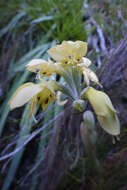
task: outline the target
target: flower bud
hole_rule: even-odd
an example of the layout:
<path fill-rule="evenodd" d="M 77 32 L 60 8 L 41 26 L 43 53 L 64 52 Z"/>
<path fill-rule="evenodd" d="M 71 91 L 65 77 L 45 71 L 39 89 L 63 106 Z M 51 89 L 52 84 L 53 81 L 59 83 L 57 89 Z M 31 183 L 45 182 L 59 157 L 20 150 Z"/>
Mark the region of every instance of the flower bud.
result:
<path fill-rule="evenodd" d="M 79 112 L 83 111 L 83 110 L 85 106 L 85 101 L 80 99 L 76 100 L 73 102 L 73 108 L 79 111 Z"/>
<path fill-rule="evenodd" d="M 94 116 L 92 112 L 88 110 L 89 111 L 84 112 L 83 117 L 84 123 L 85 125 L 89 130 L 94 129 L 95 125 L 95 121 Z"/>

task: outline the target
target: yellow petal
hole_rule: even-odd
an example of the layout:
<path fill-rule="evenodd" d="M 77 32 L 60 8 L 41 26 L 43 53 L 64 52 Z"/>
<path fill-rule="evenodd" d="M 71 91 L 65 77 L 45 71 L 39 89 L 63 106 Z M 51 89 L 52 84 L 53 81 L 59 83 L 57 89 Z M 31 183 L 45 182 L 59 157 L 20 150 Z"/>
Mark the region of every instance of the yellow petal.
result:
<path fill-rule="evenodd" d="M 78 66 L 88 67 L 92 64 L 90 59 L 86 58 L 87 57 L 82 57 L 80 65 L 79 63 Z"/>
<path fill-rule="evenodd" d="M 94 110 L 97 115 L 103 116 L 107 115 L 109 111 L 107 107 L 107 105 L 105 101 L 105 93 L 97 90 L 91 87 L 88 87 L 88 89 L 85 94 L 86 94 L 86 96 L 90 102 L 93 107 Z"/>
<path fill-rule="evenodd" d="M 82 41 L 74 41 L 76 42 L 70 41 L 63 41 L 63 43 L 62 43 L 69 52 L 70 54 L 70 56 L 78 57 L 82 57 L 81 58 L 86 55 L 87 49 L 87 43 Z"/>
<path fill-rule="evenodd" d="M 116 111 L 113 106 L 109 97 L 103 92 L 97 90 L 89 86 L 85 96 L 87 97 L 91 104 L 94 110 L 97 115 L 99 121 L 103 129 L 110 134 L 114 135 L 118 135 L 120 132 L 120 124 L 118 118 L 116 114 Z"/>
<path fill-rule="evenodd" d="M 75 43 L 74 41 L 73 48 L 73 52 L 75 53 L 75 57 L 76 56 L 79 57 L 77 56 L 81 57 L 85 56 L 87 52 L 87 43 L 82 41 L 76 41 Z"/>
<path fill-rule="evenodd" d="M 48 62 L 42 59 L 34 59 L 31 61 L 26 65 L 27 69 L 27 70 L 37 73 L 38 71 L 40 75 L 43 76 L 49 76 L 53 74 L 56 70 L 56 65 L 52 62 L 50 61 Z"/>
<path fill-rule="evenodd" d="M 42 87 L 40 85 L 32 83 L 25 83 L 25 84 L 18 88 L 14 94 L 11 98 L 9 102 L 9 105 L 11 110 L 18 107 L 22 106 L 26 103 L 32 98 L 39 93 L 42 89 Z"/>
<path fill-rule="evenodd" d="M 69 56 L 69 55 L 66 48 L 61 44 L 62 45 L 57 45 L 51 48 L 47 51 L 50 56 L 55 60 L 58 62 L 62 62 L 65 58 Z"/>
<path fill-rule="evenodd" d="M 83 71 L 84 80 L 87 86 L 89 86 L 90 83 L 89 78 L 87 72 Z"/>
<path fill-rule="evenodd" d="M 107 95 L 108 94 L 104 94 L 105 101 L 109 109 L 113 112 L 118 113 L 112 104 L 111 100 L 110 99 Z"/>
<path fill-rule="evenodd" d="M 55 101 L 56 97 L 55 99 L 55 94 L 53 90 L 52 86 L 50 86 L 50 82 L 49 84 L 45 86 L 46 85 L 41 84 L 43 85 L 43 89 L 37 96 L 38 100 L 38 104 L 41 104 L 42 106 L 43 111 L 47 111 L 46 110 L 51 102 Z"/>
<path fill-rule="evenodd" d="M 37 96 L 34 96 L 31 100 L 30 98 L 30 103 L 29 114 L 30 116 L 34 115 L 34 113 L 38 103 L 37 98 Z"/>
<path fill-rule="evenodd" d="M 44 60 L 42 59 L 35 59 L 31 60 L 27 65 L 26 64 L 27 70 L 34 72 L 38 72 L 42 67 L 44 63 L 48 63 Z"/>
<path fill-rule="evenodd" d="M 67 60 L 68 61 L 72 59 L 77 57 L 81 58 L 86 54 L 87 50 L 87 44 L 86 42 L 78 41 L 74 42 L 70 41 L 63 41 L 62 43 L 63 44 L 57 45 L 53 47 L 48 50 L 48 53 L 52 58 L 58 62 L 62 62 Z"/>
<path fill-rule="evenodd" d="M 94 82 L 102 87 L 102 86 L 99 82 L 99 80 L 96 74 L 91 70 L 89 68 L 83 67 L 83 74 L 87 73 L 89 79 L 93 82 Z"/>
<path fill-rule="evenodd" d="M 100 116 L 98 116 L 98 119 L 100 123 L 102 128 L 108 133 L 112 135 L 119 135 L 120 133 L 120 125 L 119 120 L 116 114 L 115 113 L 113 114 L 112 115 L 110 111 L 109 113 L 106 117 Z"/>

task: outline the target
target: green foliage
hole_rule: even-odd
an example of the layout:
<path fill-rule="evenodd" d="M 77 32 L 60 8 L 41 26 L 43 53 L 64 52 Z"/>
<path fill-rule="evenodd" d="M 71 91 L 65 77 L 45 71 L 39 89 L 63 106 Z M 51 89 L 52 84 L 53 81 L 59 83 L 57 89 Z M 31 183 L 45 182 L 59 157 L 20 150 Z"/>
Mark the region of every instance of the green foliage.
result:
<path fill-rule="evenodd" d="M 37 168 L 41 162 L 44 158 L 44 152 L 47 144 L 47 140 L 48 139 L 44 138 L 46 134 L 47 134 L 49 130 L 48 129 L 44 129 L 46 130 L 42 131 L 39 144 L 37 155 L 35 161 L 34 167 Z M 54 109 L 50 108 L 49 109 L 45 115 L 43 123 L 44 124 L 49 123 L 47 122 L 51 120 L 52 118 L 53 120 L 54 113 Z M 38 183 L 38 181 L 37 172 L 35 172 L 33 176 L 31 187 L 31 189 L 29 190 L 35 190 Z M 51 107 L 53 106 L 52 104 Z"/>
<path fill-rule="evenodd" d="M 16 1 L 10 0 L 6 3 L 1 3 L 2 5 L 0 9 L 1 11 L 3 7 L 4 4 L 4 12 L 2 12 L 2 17 L 4 17 L 6 11 L 6 15 L 5 24 L 10 20 L 10 23 L 0 31 L 1 35 L 3 35 L 8 32 L 12 31 L 18 35 L 21 35 L 21 33 L 26 31 L 29 33 L 31 30 L 39 36 L 41 35 L 45 35 L 51 28 L 51 26 L 55 24 L 55 27 L 50 37 L 50 40 L 54 40 L 54 38 L 56 38 L 60 41 L 66 40 L 69 39 L 73 40 L 77 39 L 82 40 L 86 40 L 86 34 L 84 28 L 83 30 L 84 25 L 83 20 L 83 12 L 81 11 L 83 7 L 83 0 L 78 1 L 74 0 L 75 1 L 69 0 L 64 1 L 60 0 L 59 1 L 55 0 L 44 0 L 28 1 L 30 0 L 24 1 Z M 12 20 L 10 19 L 10 15 L 12 16 Z"/>

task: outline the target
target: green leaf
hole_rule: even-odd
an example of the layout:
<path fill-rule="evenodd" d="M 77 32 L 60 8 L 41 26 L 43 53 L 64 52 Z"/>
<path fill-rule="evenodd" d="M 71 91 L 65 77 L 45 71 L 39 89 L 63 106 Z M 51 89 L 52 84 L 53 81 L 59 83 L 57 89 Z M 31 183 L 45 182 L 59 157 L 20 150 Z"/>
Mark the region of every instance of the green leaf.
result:
<path fill-rule="evenodd" d="M 47 133 L 47 132 L 50 130 L 46 128 L 44 131 L 42 131 L 39 145 L 37 155 L 35 161 L 34 168 L 37 168 L 41 162 L 44 158 L 44 151 L 47 143 L 47 139 L 45 137 Z M 54 108 L 52 108 L 52 104 L 50 109 L 49 107 L 49 109 L 46 113 L 45 115 L 43 124 L 49 123 L 47 122 L 49 121 L 53 118 L 54 114 Z M 35 190 L 38 183 L 37 172 L 35 172 L 33 176 L 32 182 L 30 190 Z"/>
<path fill-rule="evenodd" d="M 17 14 L 6 27 L 1 30 L 0 31 L 0 38 L 9 31 L 13 29 L 13 27 L 14 29 L 16 25 L 22 17 L 26 16 L 26 13 L 24 12 L 20 12 L 22 13 Z"/>
<path fill-rule="evenodd" d="M 51 43 L 45 43 L 47 44 L 38 45 L 37 47 L 30 51 L 26 54 L 16 63 L 15 68 L 10 68 L 14 71 L 12 72 L 16 71 L 20 71 L 24 69 L 26 64 L 27 64 L 30 59 L 34 58 L 38 58 L 44 54 L 50 46 Z"/>
<path fill-rule="evenodd" d="M 32 21 L 31 24 L 40 23 L 41 22 L 53 20 L 55 18 L 52 16 L 42 16 Z"/>

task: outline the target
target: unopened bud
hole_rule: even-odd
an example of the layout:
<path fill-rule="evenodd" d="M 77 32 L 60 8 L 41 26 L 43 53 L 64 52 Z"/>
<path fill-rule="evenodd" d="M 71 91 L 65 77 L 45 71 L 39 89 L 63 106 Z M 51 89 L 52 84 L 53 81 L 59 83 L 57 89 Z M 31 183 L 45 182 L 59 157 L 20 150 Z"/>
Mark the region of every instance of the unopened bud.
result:
<path fill-rule="evenodd" d="M 85 101 L 80 99 L 76 100 L 73 102 L 73 108 L 81 112 L 81 110 L 82 112 L 85 107 Z"/>
<path fill-rule="evenodd" d="M 94 116 L 92 112 L 88 110 L 89 111 L 84 112 L 83 117 L 84 123 L 86 127 L 90 130 L 90 129 L 94 129 L 95 125 L 95 121 Z"/>

